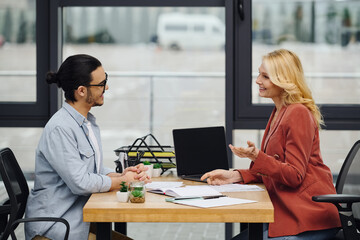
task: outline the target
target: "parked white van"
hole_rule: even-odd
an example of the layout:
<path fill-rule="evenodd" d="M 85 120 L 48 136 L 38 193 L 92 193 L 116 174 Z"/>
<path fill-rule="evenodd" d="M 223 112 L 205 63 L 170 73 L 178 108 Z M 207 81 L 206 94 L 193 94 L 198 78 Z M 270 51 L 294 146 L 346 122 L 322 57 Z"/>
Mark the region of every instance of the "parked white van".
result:
<path fill-rule="evenodd" d="M 173 13 L 164 13 L 159 16 L 157 28 L 157 39 L 158 43 L 161 47 L 168 48 L 175 50 L 186 49 L 222 49 L 225 45 L 225 28 L 224 24 L 217 16 L 206 14 L 195 14 Z"/>

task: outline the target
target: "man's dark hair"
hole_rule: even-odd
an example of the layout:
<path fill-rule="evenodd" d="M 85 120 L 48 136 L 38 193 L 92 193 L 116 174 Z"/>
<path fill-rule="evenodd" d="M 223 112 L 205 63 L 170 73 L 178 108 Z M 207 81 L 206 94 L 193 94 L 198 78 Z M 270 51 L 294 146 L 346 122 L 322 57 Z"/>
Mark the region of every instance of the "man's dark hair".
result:
<path fill-rule="evenodd" d="M 89 86 L 92 79 L 91 74 L 96 69 L 101 66 L 101 62 L 97 59 L 91 56 L 84 54 L 79 54 L 68 57 L 61 65 L 57 72 L 48 72 L 46 78 L 47 84 L 56 83 L 59 88 L 62 88 L 65 93 L 65 98 L 70 101 L 75 102 L 74 91 L 80 86 Z"/>

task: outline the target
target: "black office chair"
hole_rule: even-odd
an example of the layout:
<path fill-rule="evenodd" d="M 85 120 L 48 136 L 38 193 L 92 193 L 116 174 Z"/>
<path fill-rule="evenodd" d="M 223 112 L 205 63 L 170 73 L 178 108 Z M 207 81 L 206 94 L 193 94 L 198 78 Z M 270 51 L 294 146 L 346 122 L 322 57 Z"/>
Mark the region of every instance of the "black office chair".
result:
<path fill-rule="evenodd" d="M 32 218 L 22 219 L 24 214 L 28 196 L 29 194 L 29 188 L 23 173 L 12 151 L 8 148 L 0 149 L 0 175 L 5 186 L 6 190 L 8 194 L 8 198 L 0 207 L 0 240 L 7 240 L 11 234 L 12 239 L 17 239 L 13 231 L 17 227 L 20 222 L 39 221 L 44 221 L 61 222 L 66 225 L 66 230 L 64 239 L 67 240 L 68 238 L 70 228 L 69 224 L 65 219 L 61 218 L 54 218 L 46 217 Z"/>
<path fill-rule="evenodd" d="M 313 196 L 312 200 L 319 202 L 324 202 L 333 203 L 338 209 L 341 222 L 342 226 L 342 230 L 337 235 L 335 239 L 340 239 L 353 240 L 360 239 L 360 167 L 360 140 L 358 140 L 351 149 L 346 158 L 343 164 L 336 183 L 336 190 L 337 194 L 323 195 L 317 196 Z"/>

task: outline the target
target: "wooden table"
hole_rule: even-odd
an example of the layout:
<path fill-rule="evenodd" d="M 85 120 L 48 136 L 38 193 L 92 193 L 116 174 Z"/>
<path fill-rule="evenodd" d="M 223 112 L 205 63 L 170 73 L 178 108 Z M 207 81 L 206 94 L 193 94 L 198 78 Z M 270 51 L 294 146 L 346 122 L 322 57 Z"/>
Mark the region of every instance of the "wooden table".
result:
<path fill-rule="evenodd" d="M 269 197 L 267 191 L 236 192 L 230 193 L 224 193 L 230 197 L 235 197 L 245 199 L 256 200 L 256 203 L 243 204 L 205 209 L 177 204 L 165 202 L 166 196 L 147 192 L 145 196 L 146 200 L 145 203 L 121 203 L 117 201 L 116 192 L 112 192 L 92 194 L 90 198 L 83 209 L 83 220 L 86 222 L 97 222 L 97 239 L 110 239 L 111 233 L 111 223 L 144 222 L 196 222 L 200 223 L 209 222 L 214 222 L 233 223 L 237 222 L 244 223 L 249 223 L 249 239 L 262 239 L 262 223 L 274 222 L 274 211 L 273 206 Z M 168 181 L 183 181 L 185 185 L 197 185 L 202 183 L 200 183 L 172 178 L 161 178 L 161 180 Z M 154 178 L 153 181 L 159 181 Z M 264 187 L 262 184 L 258 186 Z"/>

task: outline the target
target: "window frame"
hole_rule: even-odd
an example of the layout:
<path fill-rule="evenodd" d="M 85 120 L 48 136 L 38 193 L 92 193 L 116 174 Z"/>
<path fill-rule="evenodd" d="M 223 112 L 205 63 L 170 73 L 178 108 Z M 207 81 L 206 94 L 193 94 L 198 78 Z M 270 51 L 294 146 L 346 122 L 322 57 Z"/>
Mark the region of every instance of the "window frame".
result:
<path fill-rule="evenodd" d="M 267 123 L 269 117 L 274 106 L 267 104 L 252 104 L 252 61 L 248 59 L 252 59 L 252 1 L 235 0 L 235 5 L 243 4 L 243 9 L 244 19 L 241 20 L 239 11 L 235 11 L 234 22 L 234 49 L 235 53 L 234 60 L 234 82 L 230 83 L 227 92 L 234 88 L 233 99 L 233 105 L 229 106 L 228 111 L 232 111 L 231 115 L 233 122 L 233 129 L 264 129 Z M 324 129 L 333 130 L 360 130 L 360 104 L 319 104 L 320 109 L 324 117 L 325 123 Z"/>
<path fill-rule="evenodd" d="M 47 122 L 50 118 L 61 106 L 62 96 L 61 92 L 54 84 L 48 85 L 45 80 L 46 73 L 50 70 L 57 70 L 61 61 L 61 53 L 62 45 L 61 34 L 58 33 L 58 29 L 62 29 L 62 11 L 63 7 L 71 7 L 80 6 L 85 7 L 89 6 L 94 7 L 119 6 L 126 7 L 225 7 L 227 1 L 223 0 L 185 0 L 181 1 L 177 0 L 154 0 L 150 1 L 142 0 L 89 0 L 85 1 L 81 0 L 51 0 L 53 1 L 36 0 L 36 102 L 0 102 L 1 111 L 0 112 L 0 127 L 44 127 Z"/>
<path fill-rule="evenodd" d="M 37 1 L 36 4 L 36 75 L 36 102 L 0 102 L 1 109 L 0 114 L 0 127 L 44 127 L 49 118 L 51 110 L 54 109 L 54 105 L 56 102 L 56 95 L 50 93 L 57 92 L 56 87 L 49 87 L 45 80 L 46 73 L 49 68 L 49 62 L 47 56 L 47 52 L 50 40 L 47 35 L 40 35 L 49 29 L 49 21 L 41 21 L 41 19 L 49 19 L 49 4 L 45 1 Z"/>
<path fill-rule="evenodd" d="M 57 29 L 62 29 L 61 23 L 62 11 L 63 7 L 83 7 L 87 6 L 96 7 L 104 7 L 108 6 L 119 7 L 196 7 L 225 7 L 225 24 L 226 28 L 225 37 L 226 41 L 225 58 L 225 82 L 226 86 L 233 81 L 233 52 L 233 35 L 232 31 L 233 27 L 233 15 L 234 9 L 233 0 L 165 0 L 150 0 L 152 1 L 144 0 L 76 0 L 48 0 L 50 3 L 50 12 L 53 14 L 50 20 L 53 27 L 49 29 L 50 41 L 50 48 L 53 51 L 48 55 L 51 62 L 50 69 L 56 69 L 55 66 L 59 66 L 61 59 L 62 42 Z M 232 124 L 227 124 L 231 122 L 226 119 L 226 128 L 229 130 L 225 132 L 228 143 L 232 143 Z M 225 226 L 225 239 L 230 239 L 232 236 L 232 224 L 226 223 Z M 228 149 L 229 163 L 232 167 L 232 155 L 230 150 Z M 226 92 L 226 105 L 230 99 L 227 95 L 227 89 Z M 226 111 L 226 117 L 228 117 L 227 110 Z M 36 0 L 38 2 L 44 0 Z M 56 104 L 60 104 L 59 100 Z M 230 31 L 226 29 L 231 29 Z"/>

